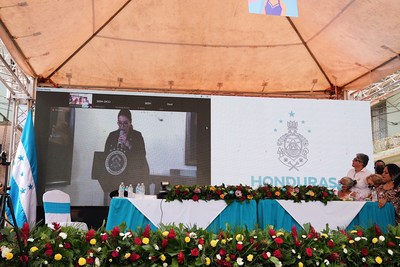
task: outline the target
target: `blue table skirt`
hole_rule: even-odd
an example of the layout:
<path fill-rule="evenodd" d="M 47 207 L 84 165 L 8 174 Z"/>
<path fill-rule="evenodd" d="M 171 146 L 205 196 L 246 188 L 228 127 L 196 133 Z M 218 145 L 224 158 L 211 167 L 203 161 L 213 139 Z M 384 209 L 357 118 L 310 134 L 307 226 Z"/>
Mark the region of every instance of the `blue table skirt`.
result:
<path fill-rule="evenodd" d="M 387 203 L 383 208 L 379 208 L 376 202 L 366 202 L 363 207 L 357 215 L 351 222 L 345 230 L 351 230 L 358 226 L 365 228 L 368 228 L 376 224 L 384 231 L 386 231 L 388 225 L 395 225 L 395 213 L 393 205 L 391 203 Z M 269 225 L 274 226 L 275 229 L 283 229 L 287 231 L 291 231 L 292 226 L 296 225 L 297 229 L 302 228 L 290 215 L 276 200 L 260 200 L 258 204 L 258 224 L 260 228 L 264 228 Z"/>
<path fill-rule="evenodd" d="M 238 226 L 243 227 L 247 227 L 248 230 L 254 229 L 257 223 L 257 203 L 253 200 L 243 202 L 233 202 L 224 209 L 210 224 L 206 229 L 216 233 L 222 230 L 226 230 L 228 224 L 232 229 Z M 158 228 L 140 212 L 129 200 L 120 198 L 113 198 L 110 205 L 108 217 L 106 225 L 106 230 L 112 230 L 115 226 L 119 226 L 122 222 L 126 223 L 128 229 L 136 230 L 139 226 L 143 229 L 148 223 L 153 231 Z M 175 223 L 179 225 L 179 222 Z"/>

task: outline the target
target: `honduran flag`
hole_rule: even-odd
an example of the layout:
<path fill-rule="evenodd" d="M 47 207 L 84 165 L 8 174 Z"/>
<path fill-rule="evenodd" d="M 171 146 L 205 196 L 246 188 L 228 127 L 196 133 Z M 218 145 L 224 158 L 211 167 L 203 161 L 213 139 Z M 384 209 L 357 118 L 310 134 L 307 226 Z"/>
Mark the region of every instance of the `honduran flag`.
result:
<path fill-rule="evenodd" d="M 37 176 L 37 161 L 35 137 L 32 115 L 32 110 L 28 110 L 28 114 L 19 144 L 15 156 L 13 163 L 11 176 L 9 184 L 10 188 L 9 192 L 13 206 L 17 226 L 21 228 L 26 221 L 32 227 L 36 222 L 36 218 L 37 198 L 36 194 Z M 7 215 L 9 220 L 14 224 L 9 208 L 7 206 Z"/>

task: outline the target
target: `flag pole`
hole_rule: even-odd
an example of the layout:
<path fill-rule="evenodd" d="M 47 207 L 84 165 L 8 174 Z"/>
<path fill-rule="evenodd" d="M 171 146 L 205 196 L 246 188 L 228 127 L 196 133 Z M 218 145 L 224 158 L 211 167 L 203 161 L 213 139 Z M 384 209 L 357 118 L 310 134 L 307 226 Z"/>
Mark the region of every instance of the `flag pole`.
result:
<path fill-rule="evenodd" d="M 8 185 L 7 176 L 8 178 L 8 170 L 11 162 L 7 161 L 7 153 L 4 151 L 2 151 L 2 146 L 0 143 L 0 152 L 1 150 L 0 159 L 0 164 L 5 167 L 5 177 L 4 181 L 3 190 L 0 195 L 0 229 L 4 228 L 6 222 L 13 227 L 17 238 L 17 242 L 20 250 L 21 256 L 25 255 L 25 251 L 24 251 L 20 234 L 17 224 L 11 198 L 8 192 L 11 188 Z M 7 219 L 6 212 L 6 205 L 8 206 L 13 222 Z M 27 266 L 27 263 L 21 261 L 21 266 Z"/>

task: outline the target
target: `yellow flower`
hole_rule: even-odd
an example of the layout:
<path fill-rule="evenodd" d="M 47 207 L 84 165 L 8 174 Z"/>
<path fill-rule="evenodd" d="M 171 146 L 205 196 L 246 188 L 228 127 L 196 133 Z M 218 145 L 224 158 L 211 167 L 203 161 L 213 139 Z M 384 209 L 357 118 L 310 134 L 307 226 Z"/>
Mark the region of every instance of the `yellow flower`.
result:
<path fill-rule="evenodd" d="M 39 249 L 35 246 L 34 246 L 30 248 L 30 252 L 33 253 Z"/>
<path fill-rule="evenodd" d="M 299 262 L 298 265 L 298 267 L 303 267 L 303 263 L 301 262 Z"/>
<path fill-rule="evenodd" d="M 163 253 L 160 257 L 161 261 L 163 261 L 163 263 L 166 259 L 166 257 Z"/>
<path fill-rule="evenodd" d="M 86 259 L 82 257 L 80 258 L 79 258 L 78 262 L 79 266 L 82 266 L 86 264 Z"/>
<path fill-rule="evenodd" d="M 325 233 L 321 233 L 321 237 L 328 238 L 328 235 Z"/>
<path fill-rule="evenodd" d="M 314 192 L 310 190 L 308 193 L 312 198 L 315 194 Z"/>
<path fill-rule="evenodd" d="M 125 259 L 128 259 L 131 255 L 131 253 L 126 253 L 124 256 Z"/>
<path fill-rule="evenodd" d="M 149 238 L 145 237 L 142 239 L 142 243 L 146 245 L 149 244 Z"/>
<path fill-rule="evenodd" d="M 207 266 L 211 264 L 211 261 L 209 257 L 206 257 L 205 262 L 205 263 Z"/>
<path fill-rule="evenodd" d="M 191 237 L 186 236 L 185 239 L 184 239 L 186 243 L 189 243 L 191 239 L 189 238 Z"/>
<path fill-rule="evenodd" d="M 224 199 L 225 195 L 223 194 L 221 194 L 219 195 L 221 199 Z"/>
<path fill-rule="evenodd" d="M 282 232 L 277 232 L 276 236 L 278 237 L 284 235 L 284 233 Z"/>
<path fill-rule="evenodd" d="M 221 242 L 222 244 L 226 244 L 227 240 L 226 239 L 222 239 Z"/>
<path fill-rule="evenodd" d="M 281 193 L 278 191 L 276 191 L 275 194 L 276 196 L 280 196 Z"/>
<path fill-rule="evenodd" d="M 211 191 L 215 191 L 215 187 L 214 186 L 210 186 L 209 189 Z"/>
<path fill-rule="evenodd" d="M 352 244 L 354 243 L 354 240 L 349 240 L 349 243 Z"/>
<path fill-rule="evenodd" d="M 240 234 L 237 234 L 236 237 L 236 241 L 239 241 L 237 242 L 242 241 L 244 240 L 244 236 Z"/>
<path fill-rule="evenodd" d="M 343 249 L 347 246 L 345 244 L 342 244 L 342 249 Z"/>
<path fill-rule="evenodd" d="M 7 260 L 11 260 L 13 257 L 13 253 L 10 252 L 6 254 L 6 258 Z"/>
<path fill-rule="evenodd" d="M 379 264 L 381 264 L 383 260 L 382 259 L 381 257 L 377 256 L 375 259 L 375 261 Z"/>
<path fill-rule="evenodd" d="M 168 231 L 165 231 L 161 234 L 165 237 L 167 237 L 169 233 Z"/>
<path fill-rule="evenodd" d="M 230 258 L 229 254 L 226 254 L 226 256 L 225 260 L 228 262 L 230 262 L 231 258 Z"/>
<path fill-rule="evenodd" d="M 378 237 L 377 239 L 376 237 L 372 239 L 372 243 L 376 244 L 378 241 Z"/>
<path fill-rule="evenodd" d="M 212 247 L 216 247 L 216 246 L 218 242 L 217 240 L 212 240 L 211 239 L 210 244 Z"/>
<path fill-rule="evenodd" d="M 247 199 L 251 200 L 252 198 L 253 200 L 253 195 L 247 195 Z"/>
<path fill-rule="evenodd" d="M 54 259 L 57 261 L 61 260 L 62 259 L 62 255 L 58 253 L 54 255 Z"/>
<path fill-rule="evenodd" d="M 94 238 L 90 240 L 90 244 L 93 245 L 97 244 L 96 243 L 96 239 Z"/>
<path fill-rule="evenodd" d="M 356 234 L 357 232 L 357 230 L 353 230 L 349 233 Z"/>
<path fill-rule="evenodd" d="M 250 263 L 253 259 L 253 256 L 254 255 L 250 254 L 247 256 L 247 259 Z"/>

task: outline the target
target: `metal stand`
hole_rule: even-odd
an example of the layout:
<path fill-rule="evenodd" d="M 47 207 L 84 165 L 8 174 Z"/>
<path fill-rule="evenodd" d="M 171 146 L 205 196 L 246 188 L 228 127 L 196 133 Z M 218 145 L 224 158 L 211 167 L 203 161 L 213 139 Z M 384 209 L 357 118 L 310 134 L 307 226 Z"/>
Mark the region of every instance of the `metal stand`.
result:
<path fill-rule="evenodd" d="M 17 238 L 18 245 L 20 250 L 21 256 L 27 255 L 24 250 L 20 234 L 20 230 L 18 228 L 14 211 L 12 203 L 11 197 L 7 191 L 11 189 L 8 185 L 8 170 L 11 163 L 7 161 L 7 154 L 3 151 L 0 156 L 0 161 L 1 160 L 0 164 L 5 167 L 5 177 L 4 181 L 3 190 L 0 195 L 0 229 L 4 228 L 6 222 L 13 227 Z M 11 217 L 13 222 L 7 219 L 6 212 L 6 205 L 8 206 Z M 21 262 L 21 266 L 26 267 L 28 266 L 28 262 Z M 0 152 L 1 150 L 1 143 L 0 145 Z"/>

